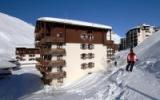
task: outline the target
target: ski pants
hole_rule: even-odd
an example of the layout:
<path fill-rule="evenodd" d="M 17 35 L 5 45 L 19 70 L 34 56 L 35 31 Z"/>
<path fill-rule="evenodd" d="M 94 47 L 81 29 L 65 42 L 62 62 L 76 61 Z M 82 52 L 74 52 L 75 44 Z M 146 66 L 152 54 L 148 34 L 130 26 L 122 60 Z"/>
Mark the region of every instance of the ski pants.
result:
<path fill-rule="evenodd" d="M 133 67 L 135 62 L 133 61 L 128 61 L 128 63 L 126 67 L 126 71 L 131 71 L 132 73 Z"/>

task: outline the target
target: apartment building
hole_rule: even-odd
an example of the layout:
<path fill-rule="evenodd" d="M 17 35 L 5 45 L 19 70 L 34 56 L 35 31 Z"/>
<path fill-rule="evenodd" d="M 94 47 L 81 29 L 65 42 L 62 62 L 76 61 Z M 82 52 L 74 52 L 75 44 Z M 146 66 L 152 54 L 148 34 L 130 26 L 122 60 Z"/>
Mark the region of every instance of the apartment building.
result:
<path fill-rule="evenodd" d="M 40 49 L 40 55 L 39 62 L 36 66 L 39 71 L 41 72 L 44 83 L 47 84 L 53 85 L 57 87 L 66 84 L 71 83 L 81 78 L 86 76 L 88 74 L 102 70 L 105 70 L 107 66 L 107 61 L 111 59 L 114 55 L 115 51 L 118 49 L 113 40 L 111 40 L 111 33 L 112 27 L 105 25 L 74 20 L 56 18 L 46 17 L 42 17 L 37 20 L 35 31 L 35 46 Z"/>

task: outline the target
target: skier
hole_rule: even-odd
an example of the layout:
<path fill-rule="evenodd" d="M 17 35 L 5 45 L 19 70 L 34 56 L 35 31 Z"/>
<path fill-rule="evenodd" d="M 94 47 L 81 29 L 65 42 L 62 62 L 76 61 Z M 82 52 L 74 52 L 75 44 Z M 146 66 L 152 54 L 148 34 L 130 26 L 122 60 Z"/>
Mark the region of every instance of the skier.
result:
<path fill-rule="evenodd" d="M 130 52 L 127 57 L 127 63 L 128 63 L 126 67 L 126 71 L 131 71 L 132 73 L 133 67 L 134 65 L 137 60 L 138 60 L 136 54 L 134 53 L 132 48 L 131 47 Z"/>

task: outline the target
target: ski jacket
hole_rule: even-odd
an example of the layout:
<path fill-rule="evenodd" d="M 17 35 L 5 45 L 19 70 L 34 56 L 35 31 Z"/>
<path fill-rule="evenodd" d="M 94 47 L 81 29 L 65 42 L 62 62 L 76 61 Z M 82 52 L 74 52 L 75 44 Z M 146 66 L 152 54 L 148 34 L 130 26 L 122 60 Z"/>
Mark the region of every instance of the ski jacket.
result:
<path fill-rule="evenodd" d="M 131 61 L 136 62 L 137 60 L 136 54 L 134 53 L 129 53 L 127 57 L 127 61 Z"/>

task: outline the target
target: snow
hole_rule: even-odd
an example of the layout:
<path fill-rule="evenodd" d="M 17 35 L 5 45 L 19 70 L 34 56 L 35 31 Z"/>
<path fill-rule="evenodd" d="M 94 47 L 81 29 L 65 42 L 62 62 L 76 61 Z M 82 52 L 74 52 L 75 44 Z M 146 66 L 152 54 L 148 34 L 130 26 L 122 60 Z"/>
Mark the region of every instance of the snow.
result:
<path fill-rule="evenodd" d="M 134 67 L 133 72 L 129 72 L 125 71 L 126 63 L 126 57 L 129 50 L 123 51 L 116 54 L 117 67 L 114 66 L 113 61 L 110 65 L 106 70 L 97 72 L 90 74 L 71 84 L 69 84 L 59 88 L 55 88 L 51 86 L 43 86 L 43 85 L 40 79 L 40 74 L 35 68 L 35 66 L 31 67 L 26 67 L 16 71 L 12 71 L 13 75 L 9 77 L 4 79 L 0 79 L 0 100 L 160 100 L 160 44 L 160 31 L 155 33 L 134 49 L 134 50 L 138 57 L 138 61 Z M 4 59 L 8 59 L 5 56 Z"/>
<path fill-rule="evenodd" d="M 14 53 L 15 49 L 16 46 L 20 47 L 21 46 L 34 47 L 34 27 L 31 25 L 17 18 L 1 13 L 0 14 L 0 23 L 1 21 L 0 28 L 0 37 L 1 35 L 0 42 L 0 55 L 4 53 L 4 50 L 7 54 L 8 53 L 13 56 L 15 52 Z"/>
<path fill-rule="evenodd" d="M 120 44 L 120 39 L 121 37 L 117 34 L 113 32 L 112 33 L 112 39 L 110 39 L 114 41 L 114 43 L 119 44 Z"/>
<path fill-rule="evenodd" d="M 42 17 L 38 19 L 38 20 L 42 21 L 46 21 L 55 22 L 69 24 L 76 25 L 85 26 L 98 28 L 107 29 L 112 29 L 112 27 L 110 26 L 100 24 L 87 22 L 83 21 L 75 20 L 68 19 L 64 19 L 49 17 Z"/>
<path fill-rule="evenodd" d="M 0 12 L 0 42 L 0 63 L 3 63 L 3 65 L 0 65 L 0 68 L 5 66 L 9 66 L 11 65 L 7 60 L 11 59 L 15 57 L 15 47 L 19 47 L 23 46 L 28 47 L 34 47 L 34 27 L 31 25 L 17 18 L 4 14 Z M 6 63 L 2 62 L 5 61 Z"/>

